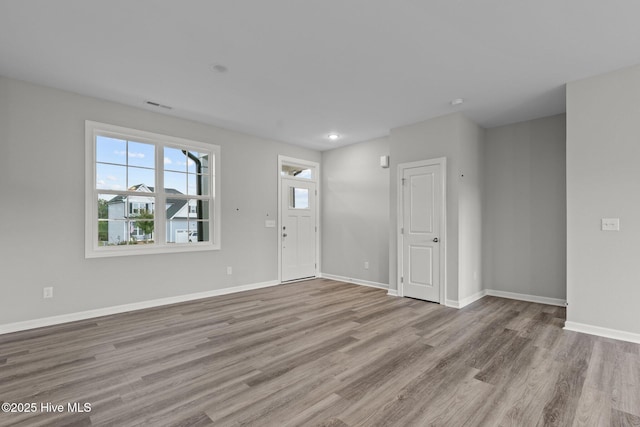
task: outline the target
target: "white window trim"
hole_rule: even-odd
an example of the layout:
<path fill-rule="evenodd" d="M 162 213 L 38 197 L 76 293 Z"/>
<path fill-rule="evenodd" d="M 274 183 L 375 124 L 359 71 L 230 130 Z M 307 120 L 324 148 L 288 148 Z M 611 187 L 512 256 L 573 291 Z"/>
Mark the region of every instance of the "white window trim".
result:
<path fill-rule="evenodd" d="M 219 250 L 221 246 L 221 206 L 220 197 L 221 191 L 220 146 L 211 144 L 159 134 L 87 120 L 85 124 L 85 258 L 94 258 L 165 253 L 175 253 Z M 155 184 L 156 212 L 164 212 L 166 196 L 157 190 L 164 188 L 163 178 L 164 162 L 164 157 L 159 155 L 161 146 L 180 147 L 210 152 L 214 156 L 213 171 L 210 175 L 210 187 L 213 191 L 211 211 L 209 217 L 214 219 L 210 221 L 211 241 L 185 244 L 175 243 L 166 244 L 166 219 L 164 215 L 156 215 L 156 243 L 149 245 L 98 246 L 98 223 L 97 194 L 106 192 L 96 189 L 96 147 L 95 140 L 97 135 L 106 133 L 116 137 L 144 142 L 152 142 L 156 148 L 156 180 Z M 131 192 L 136 197 L 139 193 Z M 121 194 L 127 193 L 122 190 Z"/>

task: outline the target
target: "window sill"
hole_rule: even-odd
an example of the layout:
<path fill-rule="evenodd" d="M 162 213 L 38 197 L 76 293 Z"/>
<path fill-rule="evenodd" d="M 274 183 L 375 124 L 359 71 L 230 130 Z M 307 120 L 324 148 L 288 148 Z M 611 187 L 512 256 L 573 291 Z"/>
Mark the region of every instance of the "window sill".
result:
<path fill-rule="evenodd" d="M 139 246 L 135 245 L 124 247 L 120 246 L 93 248 L 86 248 L 85 253 L 85 259 L 96 258 L 116 257 L 138 255 L 166 254 L 173 253 L 199 252 L 220 250 L 220 246 L 207 243 L 193 244 L 159 245 L 152 247 L 145 247 L 146 245 Z"/>

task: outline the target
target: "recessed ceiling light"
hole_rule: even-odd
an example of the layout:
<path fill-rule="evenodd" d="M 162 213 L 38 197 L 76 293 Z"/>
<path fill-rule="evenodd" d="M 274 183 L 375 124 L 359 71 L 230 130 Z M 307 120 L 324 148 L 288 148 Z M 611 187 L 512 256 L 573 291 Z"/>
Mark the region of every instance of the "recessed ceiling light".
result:
<path fill-rule="evenodd" d="M 454 99 L 449 103 L 453 106 L 457 106 L 463 104 L 464 100 L 463 98 L 456 98 L 458 99 Z"/>
<path fill-rule="evenodd" d="M 212 71 L 219 73 L 226 73 L 228 70 L 229 69 L 225 66 L 221 64 L 212 64 L 210 68 L 211 68 Z"/>
<path fill-rule="evenodd" d="M 332 141 L 337 141 L 341 136 L 339 134 L 335 133 L 331 133 L 326 136 Z"/>

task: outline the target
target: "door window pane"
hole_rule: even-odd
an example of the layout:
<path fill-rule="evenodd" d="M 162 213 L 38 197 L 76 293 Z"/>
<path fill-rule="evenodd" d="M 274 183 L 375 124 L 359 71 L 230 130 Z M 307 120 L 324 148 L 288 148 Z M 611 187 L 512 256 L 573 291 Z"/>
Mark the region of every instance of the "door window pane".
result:
<path fill-rule="evenodd" d="M 309 190 L 305 188 L 290 187 L 289 196 L 289 207 L 295 209 L 309 209 Z"/>

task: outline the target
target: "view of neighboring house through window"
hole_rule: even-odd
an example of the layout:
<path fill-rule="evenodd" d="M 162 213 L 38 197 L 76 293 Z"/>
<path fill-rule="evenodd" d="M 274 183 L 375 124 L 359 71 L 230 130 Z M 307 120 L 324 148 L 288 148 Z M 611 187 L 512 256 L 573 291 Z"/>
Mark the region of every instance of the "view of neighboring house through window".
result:
<path fill-rule="evenodd" d="M 149 253 L 156 250 L 161 252 L 184 251 L 186 246 L 198 250 L 219 248 L 219 241 L 214 230 L 219 230 L 218 218 L 215 200 L 215 167 L 219 159 L 219 146 L 190 141 L 87 121 L 87 141 L 93 158 L 87 168 L 87 178 L 92 184 L 89 196 L 95 203 L 87 212 L 87 232 L 92 234 L 87 237 L 87 245 L 91 244 L 91 250 L 86 251 L 87 256 L 108 256 L 125 253 Z"/>

